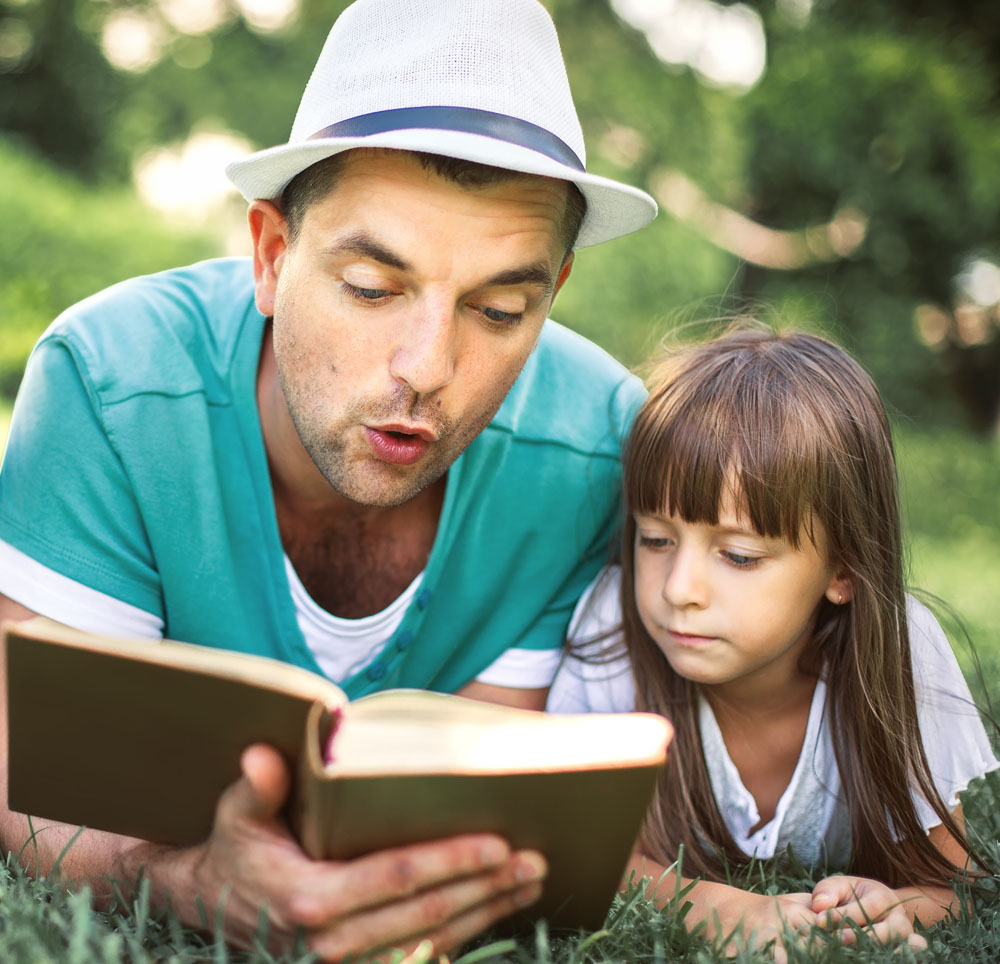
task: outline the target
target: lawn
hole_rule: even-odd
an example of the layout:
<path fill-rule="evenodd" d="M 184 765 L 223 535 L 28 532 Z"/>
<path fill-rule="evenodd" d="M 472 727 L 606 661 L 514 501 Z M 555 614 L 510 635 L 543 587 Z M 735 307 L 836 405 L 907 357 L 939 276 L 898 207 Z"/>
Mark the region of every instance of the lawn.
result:
<path fill-rule="evenodd" d="M 54 884 L 26 879 L 12 861 L 0 869 L 0 959 L 7 964 L 234 964 L 313 964 L 315 957 L 300 951 L 274 957 L 264 951 L 236 952 L 211 936 L 210 914 L 203 932 L 183 929 L 168 915 L 149 916 L 144 890 L 135 905 L 97 914 L 91 909 L 87 892 L 68 894 Z M 634 885 L 627 895 L 617 897 L 602 930 L 591 934 L 548 934 L 543 924 L 515 939 L 484 938 L 455 958 L 452 964 L 723 964 L 764 964 L 772 958 L 765 952 L 744 949 L 729 958 L 699 935 L 687 933 L 683 925 L 683 896 L 664 911 L 658 911 Z M 924 932 L 930 946 L 916 956 L 908 947 L 877 946 L 861 935 L 855 948 L 846 947 L 818 928 L 804 937 L 804 946 L 790 948 L 789 964 L 911 964 L 916 961 L 932 964 L 994 964 L 1000 957 L 1000 877 L 988 878 L 975 900 L 975 910 Z M 755 866 L 742 881 L 767 894 L 808 889 L 813 881 L 786 861 Z M 966 801 L 971 820 L 993 840 L 991 851 L 994 860 L 1000 859 L 996 838 L 1000 829 L 999 780 L 993 778 Z M 405 964 L 435 964 L 433 957 L 416 953 Z"/>
<path fill-rule="evenodd" d="M 912 552 L 912 583 L 952 603 L 961 623 L 947 621 L 964 666 L 971 675 L 975 664 L 960 629 L 965 627 L 985 668 L 986 689 L 994 699 L 1000 697 L 998 685 L 1000 606 L 1000 511 L 995 482 L 1000 476 L 1000 454 L 995 444 L 952 432 L 920 432 L 907 425 L 897 429 L 908 541 Z M 0 868 L 0 960 L 7 964 L 167 964 L 267 964 L 310 964 L 313 956 L 300 952 L 274 958 L 263 951 L 239 954 L 211 936 L 210 914 L 203 932 L 185 929 L 169 916 L 149 917 L 141 896 L 135 907 L 121 906 L 106 914 L 92 911 L 87 893 L 68 895 L 55 883 L 26 879 L 12 860 Z M 715 964 L 726 959 L 722 953 L 683 928 L 679 905 L 669 913 L 660 913 L 634 889 L 627 897 L 618 897 L 603 931 L 587 935 L 548 935 L 543 926 L 517 941 L 484 939 L 452 964 L 694 964 Z M 875 946 L 862 939 L 856 948 L 843 947 L 818 930 L 804 949 L 793 949 L 789 962 L 820 961 L 832 964 L 901 964 L 916 960 L 930 962 L 995 962 L 1000 960 L 1000 876 L 988 879 L 975 913 L 929 930 L 929 949 L 915 957 L 907 947 L 892 949 Z M 1000 773 L 974 787 L 964 800 L 971 825 L 984 837 L 995 861 L 1000 861 Z M 780 862 L 757 866 L 750 875 L 754 887 L 769 892 L 807 889 L 809 876 Z M 0 400 L 0 449 L 8 427 L 9 406 Z M 743 951 L 734 959 L 745 964 L 767 961 L 762 953 Z M 407 964 L 428 964 L 419 955 Z"/>

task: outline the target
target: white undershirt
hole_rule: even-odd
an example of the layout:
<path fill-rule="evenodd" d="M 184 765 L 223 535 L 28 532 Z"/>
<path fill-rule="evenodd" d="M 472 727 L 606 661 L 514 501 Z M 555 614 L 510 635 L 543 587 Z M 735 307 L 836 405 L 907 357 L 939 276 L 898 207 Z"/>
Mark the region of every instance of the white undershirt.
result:
<path fill-rule="evenodd" d="M 164 621 L 157 616 L 63 576 L 0 540 L 0 592 L 32 611 L 81 630 L 119 636 L 156 639 L 163 637 Z M 343 682 L 372 660 L 399 626 L 422 578 L 423 572 L 384 611 L 358 619 L 344 619 L 326 612 L 309 596 L 286 555 L 285 566 L 298 624 L 309 648 L 326 676 L 336 682 Z M 558 666 L 561 651 L 510 648 L 476 677 L 479 682 L 505 687 L 542 688 L 550 684 Z"/>

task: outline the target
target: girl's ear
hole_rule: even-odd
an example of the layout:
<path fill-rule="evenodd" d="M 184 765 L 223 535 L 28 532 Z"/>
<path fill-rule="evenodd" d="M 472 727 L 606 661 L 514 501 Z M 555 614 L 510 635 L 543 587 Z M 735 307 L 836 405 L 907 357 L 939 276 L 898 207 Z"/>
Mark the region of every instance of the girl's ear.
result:
<path fill-rule="evenodd" d="M 841 605 L 850 601 L 853 596 L 853 581 L 851 576 L 842 569 L 834 574 L 830 581 L 825 594 L 826 598 L 832 603 L 836 605 Z"/>

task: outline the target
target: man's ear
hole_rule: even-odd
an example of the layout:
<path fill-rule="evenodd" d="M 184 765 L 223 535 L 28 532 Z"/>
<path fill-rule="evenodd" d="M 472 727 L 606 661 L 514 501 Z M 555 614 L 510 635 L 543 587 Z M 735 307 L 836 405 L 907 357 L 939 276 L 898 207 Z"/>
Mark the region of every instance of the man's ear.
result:
<path fill-rule="evenodd" d="M 834 574 L 829 583 L 825 595 L 830 602 L 836 605 L 841 605 L 850 601 L 853 597 L 853 578 L 843 569 Z"/>
<path fill-rule="evenodd" d="M 570 251 L 567 255 L 561 267 L 553 292 L 553 299 L 569 276 L 571 271 L 574 258 L 574 252 Z"/>
<path fill-rule="evenodd" d="M 285 217 L 275 204 L 269 201 L 255 200 L 249 206 L 248 219 L 253 245 L 253 264 L 255 283 L 255 301 L 259 312 L 266 317 L 273 317 L 276 286 L 288 245 L 288 231 Z"/>

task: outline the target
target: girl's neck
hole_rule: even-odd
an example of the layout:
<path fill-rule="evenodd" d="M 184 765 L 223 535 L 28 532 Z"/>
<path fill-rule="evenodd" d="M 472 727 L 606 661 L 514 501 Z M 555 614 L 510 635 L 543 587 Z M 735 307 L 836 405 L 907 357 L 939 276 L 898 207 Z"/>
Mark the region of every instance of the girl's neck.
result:
<path fill-rule="evenodd" d="M 702 690 L 722 728 L 724 723 L 743 726 L 764 723 L 800 713 L 803 707 L 811 704 L 817 677 L 803 672 L 797 669 L 779 679 L 771 675 L 757 675 L 721 684 L 703 686 Z"/>
<path fill-rule="evenodd" d="M 749 832 L 754 833 L 773 819 L 779 802 L 789 785 L 799 761 L 810 715 L 817 679 L 802 673 L 782 689 L 774 690 L 765 699 L 761 693 L 718 691 L 718 687 L 705 687 L 705 694 L 713 711 L 730 759 L 747 791 L 753 796 L 760 820 Z"/>

